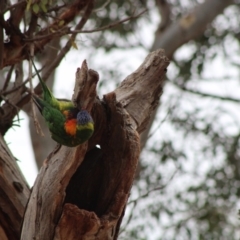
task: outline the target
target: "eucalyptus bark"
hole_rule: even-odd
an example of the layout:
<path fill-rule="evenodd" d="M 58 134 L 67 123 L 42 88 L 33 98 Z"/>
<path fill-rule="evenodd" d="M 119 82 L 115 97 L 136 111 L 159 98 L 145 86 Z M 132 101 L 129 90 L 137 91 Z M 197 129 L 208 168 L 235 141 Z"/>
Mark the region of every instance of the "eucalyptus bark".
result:
<path fill-rule="evenodd" d="M 30 193 L 29 188 L 22 174 L 21 173 L 14 157 L 9 150 L 7 145 L 3 139 L 0 134 L 0 225 L 2 229 L 0 231 L 0 239 L 4 239 L 6 235 L 9 240 L 18 240 L 20 235 L 21 229 L 21 225 L 25 209 Z"/>
<path fill-rule="evenodd" d="M 101 101 L 96 94 L 96 84 L 98 80 L 98 74 L 94 71 L 87 68 L 86 62 L 82 63 L 82 68 L 77 70 L 75 91 L 73 97 L 73 101 L 78 107 L 85 106 L 92 114 L 95 124 L 95 132 L 89 142 L 74 148 L 59 146 L 48 156 L 41 169 L 33 188 L 24 217 L 21 240 L 35 239 L 54 240 L 61 239 L 117 239 L 121 222 L 130 192 L 139 158 L 140 148 L 139 134 L 143 131 L 147 124 L 152 111 L 156 108 L 162 90 L 166 68 L 169 63 L 162 50 L 158 50 L 149 54 L 143 63 L 136 71 L 126 78 L 116 90 L 105 95 Z"/>

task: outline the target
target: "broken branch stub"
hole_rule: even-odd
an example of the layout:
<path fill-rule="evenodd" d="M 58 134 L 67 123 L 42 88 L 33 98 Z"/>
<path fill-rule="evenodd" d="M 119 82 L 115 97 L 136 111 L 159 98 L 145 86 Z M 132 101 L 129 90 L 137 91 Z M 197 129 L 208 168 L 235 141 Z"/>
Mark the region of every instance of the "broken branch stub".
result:
<path fill-rule="evenodd" d="M 81 109 L 85 109 L 89 111 L 91 110 L 95 99 L 97 94 L 96 92 L 96 88 L 98 80 L 99 80 L 99 76 L 97 72 L 93 70 L 88 68 L 86 60 L 84 60 L 82 64 L 81 68 L 78 68 L 76 74 L 76 78 L 74 90 L 74 93 L 72 97 L 72 100 L 76 107 L 78 107 L 81 111 Z"/>
<path fill-rule="evenodd" d="M 124 107 L 131 116 L 135 122 L 135 126 L 140 134 L 146 127 L 149 120 L 151 114 L 158 104 L 160 96 L 161 95 L 167 66 L 169 65 L 169 61 L 165 55 L 164 50 L 158 49 L 147 56 L 144 61 L 138 69 L 127 77 L 115 91 L 118 101 L 121 102 Z"/>

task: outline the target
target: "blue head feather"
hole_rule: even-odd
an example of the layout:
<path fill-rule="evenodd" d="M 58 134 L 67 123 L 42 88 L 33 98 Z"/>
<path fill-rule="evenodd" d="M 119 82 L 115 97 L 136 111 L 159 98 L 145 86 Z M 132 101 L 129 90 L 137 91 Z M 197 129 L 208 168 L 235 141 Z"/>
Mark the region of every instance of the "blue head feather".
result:
<path fill-rule="evenodd" d="M 93 120 L 89 113 L 87 113 L 89 112 L 85 110 L 81 110 L 77 115 L 77 120 L 78 124 L 83 125 L 84 125 L 90 122 L 93 122 Z"/>

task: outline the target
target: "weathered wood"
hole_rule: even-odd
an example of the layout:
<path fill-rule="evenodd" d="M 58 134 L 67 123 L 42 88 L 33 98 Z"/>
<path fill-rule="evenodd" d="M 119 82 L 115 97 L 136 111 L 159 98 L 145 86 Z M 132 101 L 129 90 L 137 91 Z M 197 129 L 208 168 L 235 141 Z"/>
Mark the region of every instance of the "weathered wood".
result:
<path fill-rule="evenodd" d="M 138 69 L 127 77 L 115 91 L 118 101 L 122 103 L 122 104 L 131 116 L 136 123 L 137 132 L 141 133 L 145 129 L 148 122 L 151 114 L 158 104 L 160 97 L 162 93 L 163 83 L 163 79 L 165 75 L 167 66 L 169 65 L 169 61 L 165 55 L 164 50 L 158 49 L 147 56 L 145 60 Z"/>
<path fill-rule="evenodd" d="M 24 178 L 21 173 L 14 157 L 11 153 L 0 134 L 0 225 L 3 229 L 9 240 L 18 240 L 20 235 L 22 218 L 23 218 L 25 207 L 27 203 L 30 193 L 29 187 L 28 187 Z"/>
<path fill-rule="evenodd" d="M 88 69 L 88 68 L 87 64 L 85 59 L 82 64 L 81 68 L 78 68 L 76 74 L 76 82 L 73 95 L 72 98 L 73 103 L 80 109 L 82 109 L 91 110 L 92 108 L 97 94 L 96 89 L 97 83 L 99 79 L 99 76 L 97 72 L 91 69 Z M 83 91 L 84 88 L 89 90 L 87 91 Z"/>
<path fill-rule="evenodd" d="M 74 171 L 82 161 L 87 149 L 87 145 L 86 143 L 76 148 L 59 147 L 52 152 L 45 162 L 39 173 L 33 188 L 26 211 L 24 218 L 21 239 L 24 240 L 32 239 L 39 240 L 43 240 L 53 239 L 55 227 L 59 219 L 62 209 L 62 205 L 65 195 L 65 189 Z"/>
<path fill-rule="evenodd" d="M 99 101 L 95 94 L 97 74 L 93 71 L 87 69 L 86 63 L 82 64 L 81 74 L 77 73 L 76 78 L 93 82 L 89 84 L 83 83 L 83 88 L 79 85 L 75 87 L 73 98 L 77 105 L 84 106 L 90 111 L 92 106 L 92 113 L 95 124 L 95 132 L 89 143 L 89 147 L 86 143 L 75 148 L 62 147 L 56 150 L 50 155 L 42 168 L 34 186 L 24 218 L 22 234 L 22 240 L 42 239 L 46 240 L 73 239 L 117 239 L 119 229 L 134 177 L 140 150 L 140 143 L 138 134 L 146 125 L 152 111 L 157 105 L 162 89 L 165 70 L 169 63 L 161 49 L 150 54 L 139 68 L 125 80 L 116 91 L 105 95 L 103 101 Z M 82 96 L 86 96 L 86 103 Z M 97 143 L 101 149 L 95 147 Z M 93 76 L 94 80 L 88 76 Z M 95 84 L 94 88 L 90 87 Z"/>
<path fill-rule="evenodd" d="M 95 213 L 80 209 L 76 206 L 71 204 L 65 204 L 63 209 L 63 213 L 60 221 L 56 229 L 56 233 L 54 239 L 55 240 L 76 239 L 82 239 L 83 234 L 87 237 L 84 239 L 91 239 L 91 237 L 98 233 L 99 230 L 101 226 L 99 219 Z M 88 236 L 86 236 L 86 231 L 88 234 Z"/>

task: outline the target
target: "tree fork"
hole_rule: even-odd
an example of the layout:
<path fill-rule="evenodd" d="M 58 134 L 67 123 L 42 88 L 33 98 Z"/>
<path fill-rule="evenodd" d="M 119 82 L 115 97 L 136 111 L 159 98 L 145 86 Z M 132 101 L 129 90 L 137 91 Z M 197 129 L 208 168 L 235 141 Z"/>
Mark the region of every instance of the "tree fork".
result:
<path fill-rule="evenodd" d="M 105 95 L 103 101 L 99 100 L 96 94 L 96 85 L 99 76 L 94 70 L 88 70 L 86 63 L 84 61 L 81 69 L 77 71 L 75 89 L 73 100 L 76 104 L 87 108 L 92 114 L 95 124 L 95 132 L 89 142 L 74 148 L 59 146 L 50 154 L 40 171 L 31 194 L 24 218 L 21 240 L 40 239 L 48 240 L 69 239 L 117 239 L 119 229 L 134 177 L 140 151 L 140 142 L 138 134 L 143 131 L 152 112 L 157 106 L 163 85 L 166 68 L 169 63 L 162 50 L 158 50 L 149 54 L 141 66 L 133 73 L 127 77 L 115 91 Z"/>

